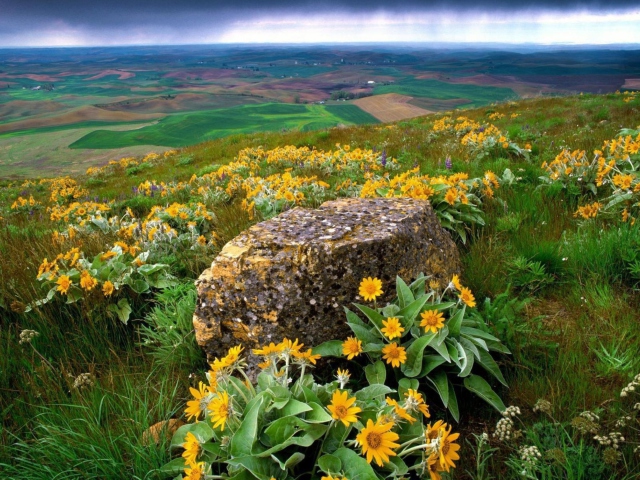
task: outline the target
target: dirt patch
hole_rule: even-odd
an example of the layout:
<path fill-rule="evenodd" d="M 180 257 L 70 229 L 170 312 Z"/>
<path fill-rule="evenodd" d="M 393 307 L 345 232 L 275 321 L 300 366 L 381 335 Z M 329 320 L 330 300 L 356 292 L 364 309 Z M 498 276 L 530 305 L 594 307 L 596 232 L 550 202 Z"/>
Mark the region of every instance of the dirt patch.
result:
<path fill-rule="evenodd" d="M 106 70 L 91 77 L 84 79 L 85 81 L 92 80 L 96 80 L 104 77 L 110 75 L 118 75 L 118 80 L 123 80 L 135 77 L 135 73 L 130 72 L 126 71 L 116 70 Z"/>
<path fill-rule="evenodd" d="M 18 121 L 0 125 L 0 133 L 53 126 L 66 125 L 71 125 L 79 122 L 90 121 L 117 122 L 126 122 L 152 120 L 162 118 L 163 114 L 141 114 L 128 112 L 114 111 L 110 111 L 91 106 L 83 106 L 61 114 Z"/>
<path fill-rule="evenodd" d="M 17 119 L 42 114 L 47 114 L 66 109 L 66 106 L 54 101 L 31 101 L 15 100 L 0 105 L 0 118 L 3 122 L 7 120 Z"/>
<path fill-rule="evenodd" d="M 377 95 L 355 100 L 353 103 L 365 111 L 371 114 L 382 122 L 389 122 L 427 115 L 433 112 L 408 103 L 413 97 L 392 93 Z"/>

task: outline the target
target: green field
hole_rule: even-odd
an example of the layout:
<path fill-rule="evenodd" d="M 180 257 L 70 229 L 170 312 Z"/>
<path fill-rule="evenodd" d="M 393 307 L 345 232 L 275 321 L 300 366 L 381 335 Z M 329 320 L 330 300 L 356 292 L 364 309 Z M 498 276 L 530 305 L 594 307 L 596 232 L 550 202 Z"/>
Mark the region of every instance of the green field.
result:
<path fill-rule="evenodd" d="M 374 94 L 397 93 L 417 97 L 425 97 L 443 100 L 458 99 L 466 99 L 469 101 L 463 105 L 465 107 L 476 107 L 487 104 L 517 98 L 517 94 L 511 89 L 488 86 L 468 85 L 462 84 L 452 84 L 435 80 L 427 79 L 423 80 L 412 78 L 408 78 L 391 85 L 377 86 L 374 90 Z"/>
<path fill-rule="evenodd" d="M 103 130 L 97 130 L 86 135 L 70 145 L 70 148 L 85 149 L 119 148 L 140 145 L 150 145 L 180 147 L 229 135 L 263 131 L 292 130 L 308 130 L 334 127 L 340 124 L 354 124 L 377 123 L 377 120 L 354 105 L 328 107 L 317 105 L 263 104 L 261 105 L 246 105 L 203 112 L 170 115 L 153 125 L 136 130 L 119 132 Z"/>

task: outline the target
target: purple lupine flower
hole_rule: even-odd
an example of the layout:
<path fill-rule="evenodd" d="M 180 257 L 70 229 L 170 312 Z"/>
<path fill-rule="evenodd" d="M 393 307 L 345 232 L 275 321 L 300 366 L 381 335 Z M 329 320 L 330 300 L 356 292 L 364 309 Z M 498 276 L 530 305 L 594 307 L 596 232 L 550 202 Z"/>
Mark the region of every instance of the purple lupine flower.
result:
<path fill-rule="evenodd" d="M 447 170 L 451 170 L 452 168 L 452 160 L 450 156 L 447 156 L 445 162 L 445 167 Z"/>
<path fill-rule="evenodd" d="M 223 182 L 225 180 L 227 176 L 226 173 L 223 173 L 220 178 Z"/>
<path fill-rule="evenodd" d="M 375 146 L 373 146 L 372 151 L 372 153 L 376 153 L 377 151 L 377 147 Z"/>
<path fill-rule="evenodd" d="M 477 130 L 478 133 L 481 133 L 485 131 L 485 127 L 484 126 L 480 126 Z"/>
<path fill-rule="evenodd" d="M 24 196 L 28 195 L 29 191 L 28 193 L 28 190 L 23 190 L 20 194 L 20 196 Z"/>
<path fill-rule="evenodd" d="M 137 195 L 139 191 L 138 187 L 134 186 L 132 188 L 134 195 Z"/>
<path fill-rule="evenodd" d="M 158 190 L 159 190 L 159 188 L 156 184 L 152 184 L 151 187 L 151 191 L 154 192 Z"/>
<path fill-rule="evenodd" d="M 383 149 L 383 151 L 381 157 L 381 165 L 384 167 L 386 167 L 387 161 L 387 156 L 386 149 Z"/>

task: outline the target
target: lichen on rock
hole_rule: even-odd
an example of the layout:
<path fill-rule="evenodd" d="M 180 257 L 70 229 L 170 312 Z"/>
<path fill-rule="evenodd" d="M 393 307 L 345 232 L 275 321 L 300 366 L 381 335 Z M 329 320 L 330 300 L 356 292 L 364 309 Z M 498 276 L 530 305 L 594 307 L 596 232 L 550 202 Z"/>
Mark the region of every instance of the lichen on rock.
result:
<path fill-rule="evenodd" d="M 197 280 L 198 298 L 193 321 L 198 344 L 203 347 L 209 359 L 223 355 L 230 346 L 241 344 L 250 349 L 271 341 L 278 342 L 284 337 L 297 338 L 310 347 L 331 339 L 342 339 L 349 335 L 343 308 L 354 301 L 363 301 L 358 296 L 358 288 L 362 278 L 372 276 L 382 279 L 384 292 L 378 304 L 393 297 L 396 274 L 409 282 L 423 272 L 444 287 L 461 268 L 456 244 L 442 227 L 428 202 L 409 198 L 350 198 L 326 202 L 317 209 L 295 208 L 251 227 L 226 245 L 211 265 Z"/>

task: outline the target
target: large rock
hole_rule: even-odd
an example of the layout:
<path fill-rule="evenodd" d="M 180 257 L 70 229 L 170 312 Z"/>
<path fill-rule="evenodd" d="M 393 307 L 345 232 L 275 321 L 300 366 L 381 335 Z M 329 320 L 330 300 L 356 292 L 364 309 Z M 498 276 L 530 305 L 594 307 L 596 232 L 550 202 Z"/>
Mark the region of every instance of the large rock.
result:
<path fill-rule="evenodd" d="M 378 300 L 378 305 L 394 296 L 396 274 L 409 282 L 421 272 L 431 276 L 443 287 L 460 268 L 458 251 L 449 234 L 440 225 L 429 203 L 425 201 L 406 198 L 374 199 L 349 198 L 326 202 L 317 209 L 295 208 L 250 228 L 226 245 L 212 264 L 197 280 L 198 300 L 193 321 L 198 342 L 205 350 L 210 360 L 216 356 L 224 355 L 229 347 L 238 344 L 251 348 L 273 341 L 277 343 L 284 337 L 297 338 L 310 347 L 331 339 L 344 339 L 350 334 L 342 307 L 356 301 L 363 301 L 358 295 L 359 284 L 364 277 L 379 277 L 383 283 L 384 296 Z"/>

